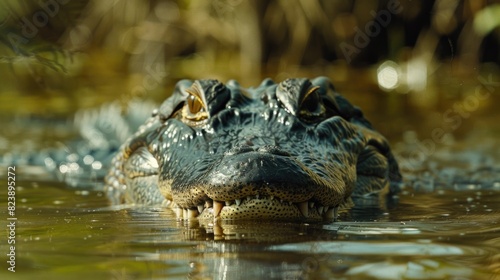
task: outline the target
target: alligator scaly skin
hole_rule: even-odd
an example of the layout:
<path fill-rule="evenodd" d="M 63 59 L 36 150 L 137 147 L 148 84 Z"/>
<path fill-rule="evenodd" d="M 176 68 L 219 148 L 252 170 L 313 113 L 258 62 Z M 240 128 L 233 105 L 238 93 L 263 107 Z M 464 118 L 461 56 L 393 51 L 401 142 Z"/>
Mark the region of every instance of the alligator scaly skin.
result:
<path fill-rule="evenodd" d="M 215 80 L 180 81 L 172 94 L 132 136 L 124 142 L 111 164 L 111 168 L 105 180 L 109 197 L 115 203 L 128 203 L 158 205 L 167 205 L 176 211 L 178 218 L 189 219 L 197 217 L 203 219 L 267 219 L 311 221 L 335 219 L 338 207 L 354 205 L 358 207 L 377 207 L 383 204 L 384 198 L 397 192 L 401 177 L 398 167 L 385 138 L 373 129 L 360 110 L 335 91 L 328 78 L 320 77 L 312 80 L 302 78 L 286 80 L 278 84 L 268 79 L 255 88 L 242 88 L 235 80 L 224 84 Z"/>

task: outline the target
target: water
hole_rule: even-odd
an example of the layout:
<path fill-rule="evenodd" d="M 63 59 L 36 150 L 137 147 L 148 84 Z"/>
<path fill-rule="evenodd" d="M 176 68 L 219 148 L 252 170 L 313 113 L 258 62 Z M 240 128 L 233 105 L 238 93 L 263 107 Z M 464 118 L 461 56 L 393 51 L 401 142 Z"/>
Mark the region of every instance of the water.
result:
<path fill-rule="evenodd" d="M 76 277 L 80 279 L 175 279 L 329 279 L 333 278 L 352 279 L 497 279 L 500 274 L 500 189 L 487 190 L 443 191 L 429 193 L 408 191 L 402 193 L 397 207 L 375 218 L 355 221 L 348 219 L 330 224 L 256 223 L 230 224 L 207 230 L 196 223 L 184 223 L 177 221 L 172 211 L 154 208 L 134 207 L 111 207 L 100 190 L 77 190 L 58 183 L 46 182 L 18 181 L 16 215 L 18 219 L 16 229 L 16 279 L 66 279 Z M 3 266 L 2 279 L 13 279 Z M 1 200 L 6 201 L 6 193 L 2 191 Z M 5 239 L 1 251 L 6 252 Z"/>
<path fill-rule="evenodd" d="M 5 230 L 0 241 L 0 249 L 4 262 L 0 275 L 1 279 L 273 279 L 500 279 L 500 135 L 497 109 L 490 107 L 490 111 L 477 111 L 473 117 L 463 120 L 462 126 L 453 132 L 453 137 L 435 145 L 432 153 L 422 150 L 419 143 L 431 138 L 433 128 L 442 126 L 442 113 L 449 107 L 437 108 L 440 112 L 408 113 L 386 111 L 382 113 L 358 96 L 354 103 L 359 104 L 378 129 L 390 139 L 403 171 L 405 186 L 395 207 L 382 212 L 356 211 L 344 214 L 339 222 L 326 224 L 272 223 L 259 222 L 234 223 L 205 228 L 194 222 L 179 222 L 170 210 L 130 206 L 110 207 L 102 189 L 102 182 L 96 177 L 86 178 L 91 183 L 84 188 L 60 182 L 39 169 L 16 165 L 16 273 L 9 272 L 5 260 L 9 250 L 6 238 L 9 232 Z M 29 126 L 15 122 L 5 124 L 5 133 L 0 139 L 4 153 L 16 150 L 35 150 L 49 146 L 56 148 L 74 135 L 74 131 L 68 131 L 64 122 L 51 124 L 52 130 L 40 129 L 40 122 Z M 0 193 L 2 219 L 6 225 L 7 188 L 2 186 Z M 492 96 L 490 104 L 498 104 L 498 96 Z M 7 170 L 0 174 L 5 187 Z M 411 153 L 420 149 L 418 157 Z"/>

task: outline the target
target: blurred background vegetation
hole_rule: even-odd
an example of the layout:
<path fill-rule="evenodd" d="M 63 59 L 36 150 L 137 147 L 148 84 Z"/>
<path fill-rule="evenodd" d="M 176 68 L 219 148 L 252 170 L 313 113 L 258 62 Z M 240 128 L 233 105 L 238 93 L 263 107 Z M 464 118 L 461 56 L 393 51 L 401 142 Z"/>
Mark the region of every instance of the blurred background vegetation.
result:
<path fill-rule="evenodd" d="M 244 86 L 255 86 L 266 76 L 278 81 L 291 77 L 329 76 L 342 93 L 365 110 L 369 117 L 394 120 L 381 131 L 400 125 L 408 112 L 426 114 L 427 110 L 443 111 L 454 102 L 474 92 L 479 84 L 478 77 L 492 77 L 498 82 L 500 55 L 500 1 L 464 0 L 413 1 L 409 0 L 284 0 L 280 1 L 214 0 L 118 0 L 108 1 L 86 0 L 79 1 L 57 0 L 23 1 L 2 0 L 0 10 L 0 115 L 28 115 L 63 116 L 110 101 L 119 100 L 124 104 L 133 98 L 150 99 L 160 102 L 169 95 L 174 83 L 180 79 L 215 78 L 222 80 L 236 79 Z M 486 102 L 480 105 L 485 113 L 496 110 Z M 382 107 L 384 116 L 378 116 Z"/>

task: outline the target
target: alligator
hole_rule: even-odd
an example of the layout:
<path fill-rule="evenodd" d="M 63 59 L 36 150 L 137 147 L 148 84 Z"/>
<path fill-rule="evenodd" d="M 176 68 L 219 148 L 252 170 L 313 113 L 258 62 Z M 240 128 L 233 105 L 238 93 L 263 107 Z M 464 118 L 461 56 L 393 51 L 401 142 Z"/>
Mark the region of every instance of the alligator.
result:
<path fill-rule="evenodd" d="M 234 79 L 224 84 L 216 80 L 180 80 L 173 92 L 120 148 L 111 162 L 111 167 L 105 179 L 107 193 L 113 204 L 130 203 L 144 205 L 159 205 L 172 208 L 178 219 L 229 220 L 332 221 L 336 219 L 339 209 L 354 207 L 376 207 L 398 192 L 401 180 L 399 169 L 386 139 L 371 126 L 359 108 L 354 106 L 344 97 L 337 92 L 328 78 L 320 77 L 311 80 L 304 78 L 287 79 L 279 83 L 266 79 L 256 88 L 242 88 Z"/>

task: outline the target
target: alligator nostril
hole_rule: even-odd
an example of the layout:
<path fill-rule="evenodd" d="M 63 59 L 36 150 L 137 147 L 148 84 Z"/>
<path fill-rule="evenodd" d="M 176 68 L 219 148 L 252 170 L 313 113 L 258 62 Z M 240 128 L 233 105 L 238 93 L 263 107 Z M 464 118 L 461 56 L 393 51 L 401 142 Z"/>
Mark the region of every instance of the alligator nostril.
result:
<path fill-rule="evenodd" d="M 226 152 L 225 153 L 226 156 L 234 155 L 243 153 L 255 151 L 255 150 L 256 149 L 249 145 L 242 145 L 234 147 L 233 147 Z"/>
<path fill-rule="evenodd" d="M 283 156 L 291 156 L 290 153 L 287 152 L 280 149 L 279 147 L 270 145 L 264 145 L 266 146 L 259 147 L 258 150 L 259 152 L 273 154 Z"/>

